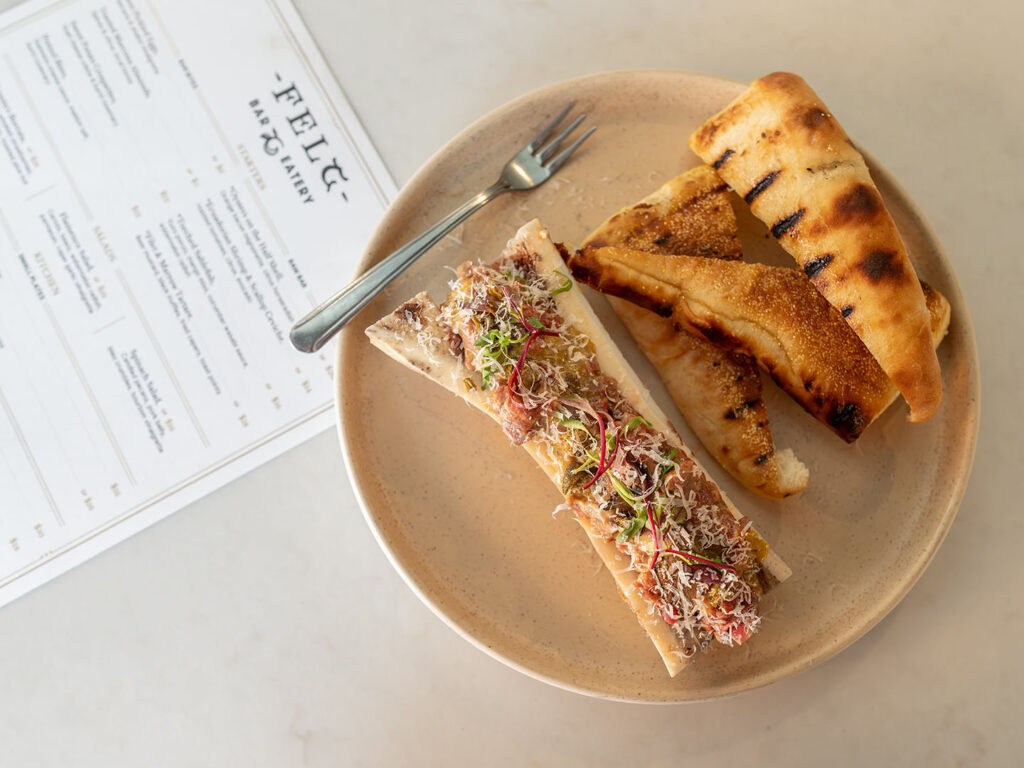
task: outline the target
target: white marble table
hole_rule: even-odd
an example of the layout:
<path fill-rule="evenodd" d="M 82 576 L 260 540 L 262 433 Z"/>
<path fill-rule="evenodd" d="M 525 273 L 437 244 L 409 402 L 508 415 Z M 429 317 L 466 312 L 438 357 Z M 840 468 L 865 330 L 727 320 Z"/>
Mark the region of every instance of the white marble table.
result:
<path fill-rule="evenodd" d="M 540 765 L 696 764 L 717 765 L 1012 765 L 1024 747 L 1021 642 L 1024 463 L 1020 402 L 1024 368 L 1024 260 L 1020 255 L 1024 103 L 1019 33 L 1024 13 L 1014 2 L 891 2 L 884 0 L 745 2 L 452 2 L 299 0 L 299 8 L 396 179 L 402 184 L 433 151 L 471 120 L 516 95 L 559 79 L 608 69 L 650 67 L 705 71 L 747 80 L 777 68 L 803 73 L 842 107 L 846 127 L 896 174 L 932 221 L 959 272 L 977 332 L 984 390 L 982 428 L 975 469 L 959 517 L 928 572 L 894 612 L 855 646 L 811 671 L 729 701 L 681 707 L 633 706 L 588 699 L 528 679 L 471 647 L 432 615 L 392 571 L 359 514 L 332 432 L 321 436 L 0 611 L 0 766 L 141 766 Z"/>

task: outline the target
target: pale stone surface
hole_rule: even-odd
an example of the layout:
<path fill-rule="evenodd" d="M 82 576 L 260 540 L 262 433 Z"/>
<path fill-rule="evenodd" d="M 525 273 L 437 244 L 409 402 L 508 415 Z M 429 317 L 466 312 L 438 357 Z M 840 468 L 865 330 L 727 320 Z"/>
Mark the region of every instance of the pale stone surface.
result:
<path fill-rule="evenodd" d="M 1020 307 L 1024 292 L 1024 261 L 1020 260 L 1022 80 L 1018 35 L 1024 12 L 1011 2 L 821 2 L 501 3 L 339 3 L 334 0 L 299 0 L 300 10 L 399 185 L 445 141 L 472 120 L 508 99 L 553 81 L 601 70 L 649 67 L 704 71 L 746 80 L 779 68 L 800 72 L 842 109 L 845 127 L 899 178 L 932 223 L 957 269 L 976 329 L 981 365 L 983 416 L 975 470 L 958 518 L 928 572 L 894 612 L 856 645 L 813 670 L 732 700 L 682 707 L 635 706 L 592 700 L 554 689 L 514 672 L 467 644 L 431 614 L 392 570 L 356 509 L 333 433 L 326 433 L 0 611 L 0 766 L 224 766 L 498 764 L 564 765 L 687 764 L 886 765 L 1011 765 L 1024 747 L 1017 714 L 1022 708 L 1020 510 L 1024 489 L 1024 459 L 1017 402 L 1024 373 Z"/>

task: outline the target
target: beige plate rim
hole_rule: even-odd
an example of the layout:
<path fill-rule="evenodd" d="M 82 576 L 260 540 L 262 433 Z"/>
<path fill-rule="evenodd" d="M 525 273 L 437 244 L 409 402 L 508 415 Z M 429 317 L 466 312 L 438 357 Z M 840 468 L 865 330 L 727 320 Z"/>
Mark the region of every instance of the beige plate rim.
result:
<path fill-rule="evenodd" d="M 437 617 L 468 642 L 509 667 L 557 688 L 601 699 L 652 704 L 688 704 L 725 698 L 762 687 L 811 668 L 831 658 L 864 636 L 892 611 L 914 586 L 933 559 L 949 531 L 966 489 L 975 458 L 980 410 L 980 378 L 974 328 L 963 300 L 958 280 L 950 265 L 950 275 L 960 304 L 966 310 L 957 317 L 967 337 L 970 359 L 970 414 L 974 427 L 969 433 L 963 465 L 938 526 L 916 568 L 907 571 L 900 589 L 891 591 L 872 613 L 814 653 L 776 670 L 774 674 L 752 682 L 739 682 L 711 696 L 682 699 L 656 699 L 621 696 L 549 676 L 522 664 L 483 642 L 445 613 L 415 579 L 392 549 L 378 526 L 352 462 L 350 439 L 341 405 L 342 363 L 348 346 L 364 339 L 361 323 L 356 322 L 341 332 L 335 358 L 335 406 L 337 429 L 343 459 L 352 488 L 367 525 L 390 563 L 413 592 Z M 360 274 L 379 260 L 373 258 L 390 224 L 390 216 L 432 172 L 438 161 L 466 136 L 514 111 L 520 106 L 576 84 L 625 76 L 648 77 L 692 77 L 744 86 L 741 81 L 711 74 L 661 69 L 631 69 L 600 72 L 556 82 L 525 94 L 498 107 L 467 126 L 432 155 L 403 186 L 376 227 L 356 270 Z M 948 256 L 931 225 L 897 179 L 869 153 L 858 147 L 871 167 L 886 173 L 890 184 L 896 188 L 945 263 L 949 265 Z"/>

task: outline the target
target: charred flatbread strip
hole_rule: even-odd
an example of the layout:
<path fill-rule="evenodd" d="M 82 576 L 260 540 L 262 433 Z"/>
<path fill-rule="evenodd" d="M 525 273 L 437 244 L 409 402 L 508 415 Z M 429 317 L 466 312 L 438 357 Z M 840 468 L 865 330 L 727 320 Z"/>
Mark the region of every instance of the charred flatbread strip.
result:
<path fill-rule="evenodd" d="M 784 248 L 794 257 L 814 284 L 862 340 L 910 405 L 910 422 L 926 421 L 939 407 L 942 389 L 939 367 L 934 350 L 923 293 L 903 243 L 861 156 L 833 115 L 804 80 L 793 74 L 778 72 L 754 81 L 742 95 L 698 129 L 689 139 L 690 146 L 705 162 L 714 164 L 719 174 L 750 206 Z"/>
<path fill-rule="evenodd" d="M 599 249 L 586 248 L 570 257 L 569 265 L 576 279 L 610 295 L 629 296 L 631 300 L 719 346 L 749 354 L 796 401 L 845 440 L 851 442 L 894 401 L 895 388 L 871 354 L 843 320 L 841 314 L 818 294 L 802 271 L 781 267 L 680 256 L 673 257 L 607 246 Z M 936 347 L 948 328 L 948 301 L 929 288 L 935 308 L 929 314 L 932 343 Z"/>
<path fill-rule="evenodd" d="M 577 289 L 561 271 L 566 269 L 547 232 L 535 221 L 522 227 L 497 263 L 461 265 L 450 296 L 439 307 L 422 293 L 366 330 L 371 342 L 402 363 L 451 390 L 499 422 L 507 435 L 527 450 L 559 488 L 673 676 L 699 651 L 716 642 L 732 645 L 744 642 L 758 626 L 760 596 L 791 572 L 700 467 L 622 357 Z"/>
<path fill-rule="evenodd" d="M 762 383 L 756 360 L 744 354 L 719 348 L 705 340 L 679 329 L 676 324 L 625 300 L 610 296 L 608 301 L 657 371 L 684 418 L 709 452 L 732 475 L 747 487 L 770 498 L 785 498 L 806 489 L 810 472 L 789 448 L 776 451 L 762 394 Z M 741 248 L 728 187 L 710 166 L 700 166 L 671 180 L 649 196 L 611 216 L 588 237 L 583 246 L 596 247 L 612 245 L 668 255 L 679 254 L 731 260 L 741 258 Z"/>

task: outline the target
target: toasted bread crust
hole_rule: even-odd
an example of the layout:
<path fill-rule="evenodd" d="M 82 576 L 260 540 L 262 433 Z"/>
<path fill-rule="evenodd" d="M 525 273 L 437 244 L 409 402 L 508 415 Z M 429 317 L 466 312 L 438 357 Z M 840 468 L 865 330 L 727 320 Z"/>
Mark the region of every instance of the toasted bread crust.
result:
<path fill-rule="evenodd" d="M 771 432 L 766 408 L 762 395 L 761 375 L 756 361 L 748 355 L 718 348 L 682 329 L 673 320 L 658 317 L 628 302 L 608 297 L 615 302 L 617 312 L 641 349 L 658 371 L 676 405 L 704 446 L 728 472 L 747 487 L 770 498 L 785 498 L 805 490 L 810 472 L 789 450 L 777 451 Z"/>
<path fill-rule="evenodd" d="M 771 498 L 785 498 L 805 489 L 810 474 L 791 452 L 785 453 L 788 472 L 780 468 L 762 395 L 762 384 L 756 361 L 746 355 L 717 348 L 705 340 L 679 329 L 674 321 L 653 314 L 626 300 L 610 297 L 610 303 L 639 346 L 658 371 L 676 405 L 703 445 L 730 474 L 749 488 Z M 711 167 L 700 166 L 667 182 L 650 196 L 610 217 L 586 239 L 584 246 L 614 245 L 663 254 L 684 254 L 732 261 L 742 257 L 736 222 L 727 187 Z"/>
<path fill-rule="evenodd" d="M 925 300 L 903 243 L 861 156 L 835 118 L 814 92 L 799 76 L 778 72 L 754 81 L 747 91 L 690 136 L 689 145 L 706 162 L 714 164 L 721 176 L 751 207 L 787 251 L 792 254 L 817 289 L 838 310 L 868 348 L 911 406 L 910 421 L 922 421 L 933 415 L 941 400 L 941 377 L 932 342 Z"/>
<path fill-rule="evenodd" d="M 628 295 L 640 300 L 643 306 L 671 318 L 676 323 L 721 348 L 748 353 L 796 401 L 845 440 L 852 442 L 894 399 L 895 389 L 877 362 L 843 320 L 841 314 L 817 293 L 805 275 L 798 270 L 737 262 L 726 262 L 682 256 L 672 257 L 606 246 L 600 249 L 584 248 L 569 260 L 575 278 L 611 295 Z M 928 315 L 939 326 L 931 343 L 938 345 L 949 317 L 940 307 L 946 301 L 935 292 L 935 310 Z"/>
<path fill-rule="evenodd" d="M 700 166 L 670 180 L 649 196 L 611 216 L 586 239 L 585 245 L 595 248 L 610 245 L 666 254 L 682 254 L 738 261 L 742 254 L 734 213 L 725 182 L 708 166 Z"/>

